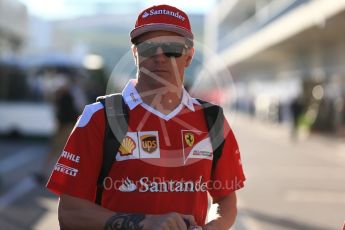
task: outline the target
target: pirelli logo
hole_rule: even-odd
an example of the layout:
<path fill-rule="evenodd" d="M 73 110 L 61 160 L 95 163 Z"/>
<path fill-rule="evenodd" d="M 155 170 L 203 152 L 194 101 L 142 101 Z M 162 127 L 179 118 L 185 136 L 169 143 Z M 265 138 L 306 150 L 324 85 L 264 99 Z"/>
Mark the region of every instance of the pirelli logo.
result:
<path fill-rule="evenodd" d="M 54 171 L 60 172 L 65 174 L 71 176 L 75 177 L 77 175 L 78 171 L 79 170 L 65 165 L 63 164 L 57 163 L 54 168 Z"/>

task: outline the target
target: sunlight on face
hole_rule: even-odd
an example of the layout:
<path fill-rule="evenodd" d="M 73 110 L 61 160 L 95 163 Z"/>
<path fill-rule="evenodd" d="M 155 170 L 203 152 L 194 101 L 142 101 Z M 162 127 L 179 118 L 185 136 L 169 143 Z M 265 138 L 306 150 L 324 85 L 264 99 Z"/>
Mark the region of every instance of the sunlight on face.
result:
<path fill-rule="evenodd" d="M 144 80 L 150 83 L 154 88 L 161 87 L 182 87 L 185 69 L 189 66 L 193 56 L 194 50 L 193 48 L 189 48 L 181 57 L 167 57 L 163 52 L 162 48 L 159 47 L 156 52 L 156 54 L 150 57 L 143 57 L 138 54 L 136 46 L 134 46 L 133 51 L 139 71 L 140 80 Z M 180 36 L 175 33 L 166 31 L 156 31 L 152 32 L 149 32 L 142 35 L 137 39 L 137 43 L 145 42 L 162 43 L 173 42 L 183 44 L 185 44 L 185 38 Z"/>

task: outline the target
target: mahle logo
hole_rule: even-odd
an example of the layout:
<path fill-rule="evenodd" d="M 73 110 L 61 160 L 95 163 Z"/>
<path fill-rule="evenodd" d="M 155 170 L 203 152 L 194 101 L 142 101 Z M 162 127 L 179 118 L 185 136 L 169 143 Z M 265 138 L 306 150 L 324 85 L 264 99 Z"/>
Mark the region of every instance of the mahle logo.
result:
<path fill-rule="evenodd" d="M 154 135 L 144 135 L 140 137 L 142 148 L 145 152 L 152 153 L 157 149 L 157 137 Z"/>

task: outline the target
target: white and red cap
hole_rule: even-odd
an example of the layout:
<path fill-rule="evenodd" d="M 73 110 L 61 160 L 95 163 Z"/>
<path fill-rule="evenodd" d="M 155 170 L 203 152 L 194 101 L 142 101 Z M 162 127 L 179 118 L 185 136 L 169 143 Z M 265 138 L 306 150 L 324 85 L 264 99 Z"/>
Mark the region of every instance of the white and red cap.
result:
<path fill-rule="evenodd" d="M 147 32 L 160 30 L 174 32 L 184 37 L 185 37 L 193 43 L 193 39 L 194 37 L 191 28 L 190 24 L 189 19 L 186 13 L 179 9 L 175 7 L 168 5 L 156 5 L 158 6 L 153 6 L 146 9 L 142 11 L 139 15 L 135 24 L 135 28 L 130 32 L 130 37 L 132 42 L 139 36 Z"/>

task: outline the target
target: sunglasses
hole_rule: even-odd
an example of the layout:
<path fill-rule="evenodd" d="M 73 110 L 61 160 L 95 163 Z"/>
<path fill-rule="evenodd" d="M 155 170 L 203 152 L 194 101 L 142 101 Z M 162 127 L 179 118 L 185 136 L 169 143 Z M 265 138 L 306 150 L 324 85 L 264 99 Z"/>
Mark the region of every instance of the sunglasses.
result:
<path fill-rule="evenodd" d="M 173 57 L 177 58 L 182 56 L 187 51 L 185 50 L 189 48 L 185 43 L 171 42 L 160 43 L 150 42 L 143 42 L 136 44 L 137 50 L 139 55 L 143 57 L 151 57 L 157 54 L 157 49 L 160 47 L 162 49 L 163 53 L 166 57 Z"/>

